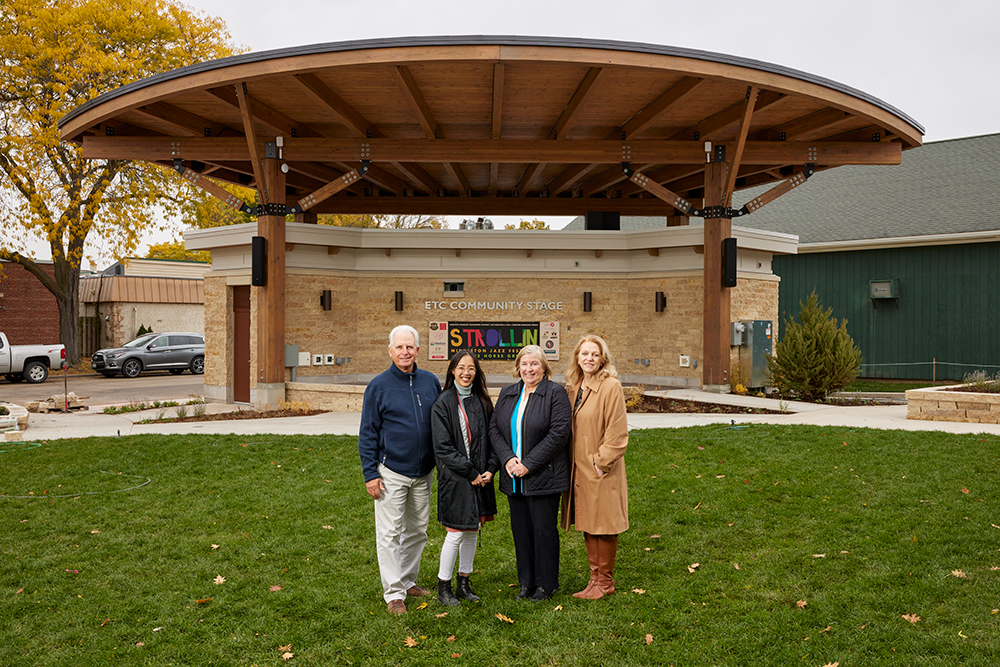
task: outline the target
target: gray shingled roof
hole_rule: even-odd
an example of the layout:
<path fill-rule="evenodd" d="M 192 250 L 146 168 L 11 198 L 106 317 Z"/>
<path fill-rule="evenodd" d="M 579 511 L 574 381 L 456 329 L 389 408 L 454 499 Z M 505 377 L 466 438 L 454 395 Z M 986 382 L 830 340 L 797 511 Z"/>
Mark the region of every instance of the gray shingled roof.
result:
<path fill-rule="evenodd" d="M 899 166 L 844 166 L 818 173 L 806 183 L 750 215 L 734 219 L 734 225 L 798 235 L 800 243 L 811 243 L 1000 230 L 1000 133 L 931 143 L 905 152 Z M 622 217 L 622 230 L 643 229 L 666 226 L 664 217 Z M 740 207 L 748 200 L 773 186 L 738 191 L 734 196 L 734 207 Z M 565 229 L 584 229 L 581 217 L 571 222 Z"/>

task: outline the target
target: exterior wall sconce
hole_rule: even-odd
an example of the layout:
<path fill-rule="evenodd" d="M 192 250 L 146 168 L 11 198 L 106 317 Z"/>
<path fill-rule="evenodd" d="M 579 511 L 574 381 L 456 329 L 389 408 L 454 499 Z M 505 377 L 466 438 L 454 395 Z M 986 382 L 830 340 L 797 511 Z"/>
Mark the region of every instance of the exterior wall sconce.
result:
<path fill-rule="evenodd" d="M 587 291 L 583 293 L 583 312 L 592 312 L 592 292 Z"/>
<path fill-rule="evenodd" d="M 321 294 L 320 302 L 321 306 L 324 311 L 330 311 L 332 308 L 332 290 L 323 290 Z"/>
<path fill-rule="evenodd" d="M 655 312 L 664 312 L 666 305 L 666 300 L 664 292 L 658 290 L 655 294 Z"/>
<path fill-rule="evenodd" d="M 403 311 L 403 291 L 395 291 L 395 311 L 399 312 Z"/>

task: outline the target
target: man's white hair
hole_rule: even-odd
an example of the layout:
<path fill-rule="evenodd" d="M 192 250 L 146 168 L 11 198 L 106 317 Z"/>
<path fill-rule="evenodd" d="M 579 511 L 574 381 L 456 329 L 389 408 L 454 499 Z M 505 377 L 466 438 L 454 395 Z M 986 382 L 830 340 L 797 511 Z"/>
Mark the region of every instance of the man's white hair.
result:
<path fill-rule="evenodd" d="M 392 330 L 389 335 L 389 347 L 392 347 L 394 339 L 397 333 L 404 332 L 410 333 L 413 337 L 415 346 L 419 348 L 419 334 L 416 329 L 408 325 L 399 325 Z"/>

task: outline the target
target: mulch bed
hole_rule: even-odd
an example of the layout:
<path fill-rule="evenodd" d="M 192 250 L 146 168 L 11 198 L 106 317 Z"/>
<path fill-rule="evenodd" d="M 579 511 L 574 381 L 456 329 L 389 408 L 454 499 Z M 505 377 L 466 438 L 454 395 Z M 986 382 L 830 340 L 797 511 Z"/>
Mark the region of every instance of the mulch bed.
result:
<path fill-rule="evenodd" d="M 329 411 L 316 409 L 308 410 L 299 410 L 288 409 L 284 410 L 255 411 L 251 410 L 238 410 L 233 412 L 209 414 L 199 416 L 193 415 L 182 418 L 145 419 L 142 423 L 176 423 L 195 422 L 240 420 L 293 417 L 310 416 L 324 413 Z"/>
<path fill-rule="evenodd" d="M 644 396 L 642 402 L 628 411 L 634 413 L 698 413 L 721 414 L 782 414 L 781 410 L 773 410 L 762 408 L 752 408 L 723 404 L 708 403 L 689 400 L 675 399 L 651 396 Z"/>

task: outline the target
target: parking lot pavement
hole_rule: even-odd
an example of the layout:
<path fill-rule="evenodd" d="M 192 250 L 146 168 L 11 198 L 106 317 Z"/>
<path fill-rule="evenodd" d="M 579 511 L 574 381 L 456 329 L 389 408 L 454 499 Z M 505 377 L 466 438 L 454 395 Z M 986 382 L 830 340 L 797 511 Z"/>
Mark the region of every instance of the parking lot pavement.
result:
<path fill-rule="evenodd" d="M 166 371 L 149 372 L 131 380 L 118 376 L 109 378 L 96 374 L 69 374 L 64 377 L 61 372 L 53 371 L 46 382 L 40 384 L 14 383 L 0 377 L 0 400 L 21 404 L 33 400 L 44 400 L 54 395 L 63 396 L 64 388 L 80 397 L 87 396 L 87 405 L 98 405 L 127 404 L 132 401 L 149 403 L 155 400 L 180 400 L 202 395 L 204 390 L 203 376 L 188 373 L 173 375 Z"/>

